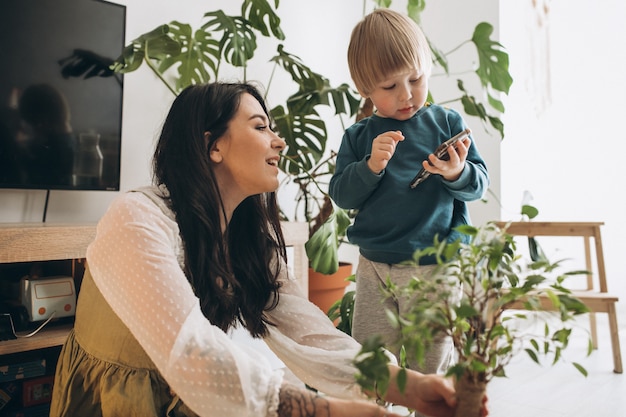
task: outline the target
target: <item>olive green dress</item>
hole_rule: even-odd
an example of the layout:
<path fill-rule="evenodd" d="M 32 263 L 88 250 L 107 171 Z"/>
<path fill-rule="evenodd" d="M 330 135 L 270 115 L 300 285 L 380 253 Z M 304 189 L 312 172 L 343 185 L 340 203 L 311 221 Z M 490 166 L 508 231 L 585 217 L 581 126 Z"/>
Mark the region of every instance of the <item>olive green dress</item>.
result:
<path fill-rule="evenodd" d="M 164 417 L 189 417 L 196 416 L 170 389 L 150 359 L 129 330 L 111 309 L 95 285 L 87 268 L 81 286 L 74 329 L 70 333 L 62 349 L 56 371 L 50 417 Z M 78 396 L 83 401 L 75 401 Z"/>

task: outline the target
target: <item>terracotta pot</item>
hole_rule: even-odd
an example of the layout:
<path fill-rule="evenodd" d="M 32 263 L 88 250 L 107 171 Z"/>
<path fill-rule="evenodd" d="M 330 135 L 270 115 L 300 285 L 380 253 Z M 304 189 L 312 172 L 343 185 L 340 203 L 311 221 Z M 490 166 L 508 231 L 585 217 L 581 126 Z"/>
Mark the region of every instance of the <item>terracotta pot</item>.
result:
<path fill-rule="evenodd" d="M 316 304 L 320 309 L 326 313 L 334 303 L 342 298 L 345 292 L 345 288 L 351 283 L 345 279 L 352 275 L 352 264 L 348 263 L 340 262 L 338 270 L 336 273 L 328 275 L 316 272 L 311 268 L 309 268 L 309 300 Z"/>

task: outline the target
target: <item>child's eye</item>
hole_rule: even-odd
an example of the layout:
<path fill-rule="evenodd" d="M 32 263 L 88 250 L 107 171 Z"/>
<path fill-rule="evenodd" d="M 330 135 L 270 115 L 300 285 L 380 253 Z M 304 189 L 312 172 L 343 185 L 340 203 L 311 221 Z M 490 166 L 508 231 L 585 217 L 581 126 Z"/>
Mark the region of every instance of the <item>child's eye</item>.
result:
<path fill-rule="evenodd" d="M 394 85 L 388 86 L 383 86 L 382 89 L 385 90 L 391 90 L 395 87 L 395 83 Z"/>
<path fill-rule="evenodd" d="M 413 79 L 410 80 L 410 83 L 415 84 L 415 83 L 419 83 L 420 82 L 422 78 L 420 76 L 419 78 Z"/>

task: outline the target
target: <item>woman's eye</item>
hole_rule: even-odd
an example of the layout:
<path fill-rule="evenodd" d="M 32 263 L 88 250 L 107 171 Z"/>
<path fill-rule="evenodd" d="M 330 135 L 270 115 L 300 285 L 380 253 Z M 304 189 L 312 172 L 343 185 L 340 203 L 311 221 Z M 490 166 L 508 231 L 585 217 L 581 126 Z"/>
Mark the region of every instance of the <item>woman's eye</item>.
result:
<path fill-rule="evenodd" d="M 257 130 L 261 130 L 262 131 L 268 128 L 268 126 L 266 125 L 260 125 L 256 127 Z"/>

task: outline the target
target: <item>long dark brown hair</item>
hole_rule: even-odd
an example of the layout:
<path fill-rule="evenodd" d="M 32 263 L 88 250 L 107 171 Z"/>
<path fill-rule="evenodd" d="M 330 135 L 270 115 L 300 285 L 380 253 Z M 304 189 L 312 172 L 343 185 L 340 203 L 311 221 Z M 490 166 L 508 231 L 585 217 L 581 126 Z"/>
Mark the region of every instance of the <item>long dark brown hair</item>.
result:
<path fill-rule="evenodd" d="M 187 87 L 175 100 L 165 121 L 153 158 L 154 179 L 156 184 L 164 184 L 169 190 L 172 208 L 175 213 L 185 251 L 185 273 L 199 299 L 203 313 L 213 324 L 226 331 L 239 322 L 255 337 L 266 336 L 269 322 L 264 312 L 277 306 L 279 284 L 277 280 L 281 258 L 286 261 L 284 239 L 280 226 L 278 204 L 274 192 L 249 196 L 235 210 L 223 236 L 219 220 L 225 217 L 223 204 L 209 157 L 209 152 L 214 142 L 224 134 L 237 111 L 243 94 L 251 94 L 261 105 L 269 119 L 269 114 L 262 96 L 254 86 L 246 83 L 213 83 Z M 209 132 L 208 146 L 205 140 L 205 132 Z"/>

